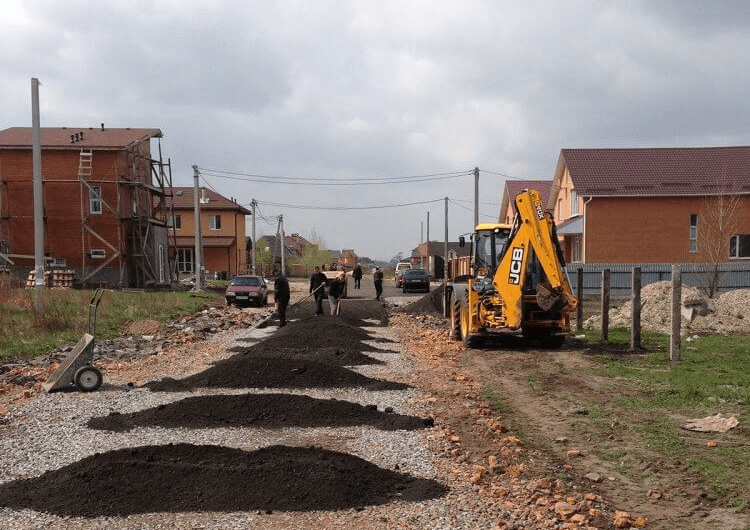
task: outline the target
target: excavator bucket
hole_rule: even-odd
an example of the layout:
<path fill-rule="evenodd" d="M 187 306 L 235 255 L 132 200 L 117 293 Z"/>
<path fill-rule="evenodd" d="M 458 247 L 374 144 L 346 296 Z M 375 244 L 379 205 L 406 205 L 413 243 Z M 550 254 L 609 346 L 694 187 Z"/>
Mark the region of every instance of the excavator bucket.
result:
<path fill-rule="evenodd" d="M 541 283 L 537 285 L 537 305 L 544 311 L 559 310 L 568 305 L 568 299 L 562 294 L 557 292 L 546 285 Z"/>

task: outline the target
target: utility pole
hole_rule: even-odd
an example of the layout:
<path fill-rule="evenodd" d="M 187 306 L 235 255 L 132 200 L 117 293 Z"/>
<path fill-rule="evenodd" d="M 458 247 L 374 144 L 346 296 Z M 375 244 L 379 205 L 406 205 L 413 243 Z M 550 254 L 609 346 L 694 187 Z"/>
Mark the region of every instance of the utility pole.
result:
<path fill-rule="evenodd" d="M 434 268 L 431 268 L 431 263 L 430 262 L 431 258 L 430 249 L 430 213 L 428 210 L 427 214 L 426 240 L 427 241 L 426 246 L 427 259 L 428 263 L 427 262 L 427 267 L 431 269 L 431 273 L 435 273 Z"/>
<path fill-rule="evenodd" d="M 448 231 L 448 197 L 445 197 L 445 231 L 444 256 L 443 279 L 443 316 L 446 317 L 448 316 L 447 282 L 448 276 Z"/>
<path fill-rule="evenodd" d="M 32 148 L 33 180 L 33 199 L 35 251 L 35 313 L 40 316 L 44 311 L 43 297 L 44 279 L 44 236 L 43 213 L 43 193 L 41 159 L 40 119 L 39 100 L 39 82 L 37 78 L 31 78 L 32 98 Z"/>
<path fill-rule="evenodd" d="M 424 249 L 422 245 L 424 245 L 424 222 L 421 223 L 420 232 L 420 268 L 424 269 Z"/>
<path fill-rule="evenodd" d="M 199 174 L 197 165 L 193 165 L 194 177 L 194 192 L 195 242 L 195 282 L 194 291 L 201 291 L 203 287 L 202 283 L 202 271 L 203 267 L 202 258 L 202 244 L 201 221 L 199 189 Z"/>
<path fill-rule="evenodd" d="M 474 213 L 474 226 L 476 227 L 479 223 L 479 170 L 476 166 L 474 169 L 475 190 Z"/>
<path fill-rule="evenodd" d="M 252 274 L 255 275 L 256 271 L 256 218 L 257 200 L 253 198 L 251 202 L 252 208 L 252 248 L 251 254 Z"/>
<path fill-rule="evenodd" d="M 283 225 L 283 215 L 279 215 L 279 220 L 281 240 L 281 273 L 285 275 L 285 237 Z"/>

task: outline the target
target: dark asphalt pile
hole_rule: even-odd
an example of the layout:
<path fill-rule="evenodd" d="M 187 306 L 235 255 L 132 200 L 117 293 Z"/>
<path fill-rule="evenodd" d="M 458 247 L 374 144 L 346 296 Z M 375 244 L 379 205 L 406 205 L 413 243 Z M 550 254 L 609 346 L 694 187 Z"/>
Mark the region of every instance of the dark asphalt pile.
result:
<path fill-rule="evenodd" d="M 378 350 L 365 342 L 373 338 L 365 331 L 346 322 L 361 322 L 370 315 L 379 319 L 383 311 L 380 305 L 362 301 L 348 305 L 350 314 L 345 317 L 328 316 L 312 317 L 290 323 L 262 342 L 252 346 L 198 374 L 178 380 L 171 378 L 150 382 L 144 386 L 154 391 L 184 391 L 202 387 L 223 388 L 325 388 L 362 387 L 374 390 L 398 390 L 408 388 L 405 384 L 368 378 L 343 366 L 378 362 L 361 352 Z"/>
<path fill-rule="evenodd" d="M 17 509 L 27 508 L 64 516 L 126 516 L 139 513 L 164 512 L 341 510 L 381 504 L 396 499 L 416 502 L 439 497 L 447 492 L 440 483 L 380 468 L 358 457 L 317 448 L 272 446 L 251 452 L 223 447 L 180 444 L 131 448 L 94 455 L 36 478 L 20 480 L 0 485 L 0 504 Z"/>
<path fill-rule="evenodd" d="M 252 452 L 211 445 L 180 444 L 129 448 L 90 456 L 80 461 L 34 478 L 18 480 L 0 485 L 0 505 L 18 509 L 26 508 L 66 516 L 123 516 L 148 512 L 275 511 L 343 510 L 386 503 L 391 500 L 422 501 L 445 495 L 447 488 L 436 482 L 384 469 L 355 456 L 314 447 L 271 446 Z M 405 389 L 408 385 L 368 378 L 342 366 L 377 362 L 361 352 L 373 348 L 363 343 L 370 335 L 350 323 L 373 319 L 382 323 L 388 320 L 380 303 L 348 303 L 346 317 L 321 317 L 294 321 L 271 336 L 199 374 L 181 380 L 167 379 L 146 385 L 153 390 L 184 390 L 199 387 L 238 388 L 308 388 L 361 386 L 373 389 Z M 198 396 L 130 414 L 115 414 L 90 420 L 88 427 L 123 432 L 138 426 L 158 426 L 164 428 L 256 427 L 269 428 L 365 425 L 387 430 L 431 427 L 432 419 L 400 415 L 345 401 L 284 394 Z"/>
<path fill-rule="evenodd" d="M 139 426 L 153 426 L 169 428 L 190 428 L 247 427 L 270 428 L 301 427 L 341 427 L 363 425 L 371 426 L 384 430 L 411 430 L 432 426 L 432 419 L 396 414 L 390 411 L 378 411 L 375 405 L 364 406 L 346 401 L 331 399 L 318 399 L 301 395 L 277 394 L 243 394 L 190 397 L 176 402 L 128 414 L 114 412 L 104 417 L 93 418 L 87 423 L 90 428 L 123 432 Z"/>

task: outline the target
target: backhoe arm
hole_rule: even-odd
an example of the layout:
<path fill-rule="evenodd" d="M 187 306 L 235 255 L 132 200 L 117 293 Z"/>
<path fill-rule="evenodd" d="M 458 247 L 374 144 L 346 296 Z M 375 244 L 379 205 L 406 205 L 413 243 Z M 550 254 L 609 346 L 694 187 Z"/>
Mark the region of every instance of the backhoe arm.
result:
<path fill-rule="evenodd" d="M 537 303 L 544 310 L 567 308 L 571 312 L 577 305 L 578 301 L 573 295 L 563 269 L 564 264 L 555 233 L 554 223 L 549 213 L 544 210 L 538 190 L 531 189 L 518 194 L 515 200 L 517 214 L 506 248 L 493 279 L 494 287 L 504 300 L 507 324 L 510 329 L 518 329 L 522 326 L 523 312 L 523 293 L 527 267 L 532 247 L 549 283 L 536 285 Z"/>

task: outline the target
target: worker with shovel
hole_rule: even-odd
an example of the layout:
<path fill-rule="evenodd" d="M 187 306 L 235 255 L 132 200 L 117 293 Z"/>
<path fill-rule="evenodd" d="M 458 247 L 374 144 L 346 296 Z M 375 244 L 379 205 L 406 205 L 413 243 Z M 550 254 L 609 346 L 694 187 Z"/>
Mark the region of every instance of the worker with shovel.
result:
<path fill-rule="evenodd" d="M 315 303 L 315 315 L 318 316 L 323 314 L 323 307 L 322 305 L 325 294 L 325 290 L 326 276 L 321 271 L 320 267 L 315 266 L 314 271 L 310 278 L 309 294 L 313 294 Z"/>
<path fill-rule="evenodd" d="M 340 303 L 343 296 L 345 284 L 345 273 L 341 270 L 330 286 L 328 292 L 329 303 L 331 308 L 331 314 L 334 315 L 340 314 Z"/>

